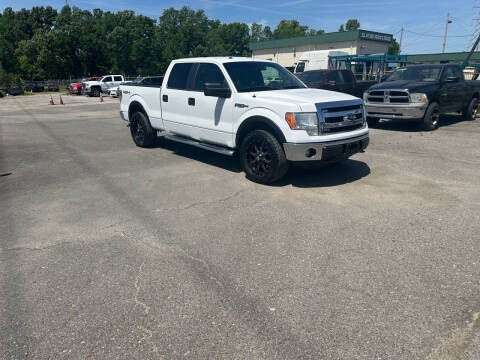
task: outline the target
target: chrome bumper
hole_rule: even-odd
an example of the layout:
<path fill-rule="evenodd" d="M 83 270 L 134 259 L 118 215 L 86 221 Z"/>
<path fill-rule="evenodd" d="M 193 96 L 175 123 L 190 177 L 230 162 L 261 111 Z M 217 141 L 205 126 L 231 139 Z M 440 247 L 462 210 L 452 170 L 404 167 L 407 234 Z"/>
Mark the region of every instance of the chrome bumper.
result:
<path fill-rule="evenodd" d="M 369 135 L 365 134 L 357 137 L 321 143 L 284 143 L 283 146 L 287 160 L 294 162 L 325 161 L 329 161 L 350 156 L 365 149 L 369 143 Z"/>
<path fill-rule="evenodd" d="M 401 104 L 379 104 L 365 103 L 366 111 L 368 117 L 382 118 L 387 119 L 421 119 L 424 115 L 429 103 L 417 104 L 419 103 Z"/>

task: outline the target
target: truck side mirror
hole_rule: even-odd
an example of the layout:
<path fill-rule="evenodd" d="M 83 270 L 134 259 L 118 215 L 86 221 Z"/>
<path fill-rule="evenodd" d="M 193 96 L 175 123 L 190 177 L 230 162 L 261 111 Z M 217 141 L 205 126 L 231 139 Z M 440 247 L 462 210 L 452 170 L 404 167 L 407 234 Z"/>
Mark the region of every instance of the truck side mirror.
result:
<path fill-rule="evenodd" d="M 224 87 L 222 84 L 218 83 L 205 83 L 204 94 L 205 96 L 209 96 L 223 98 L 230 98 L 231 96 L 231 91 L 229 87 Z"/>
<path fill-rule="evenodd" d="M 459 81 L 459 77 L 451 76 L 447 78 L 446 81 L 447 82 L 457 82 Z"/>

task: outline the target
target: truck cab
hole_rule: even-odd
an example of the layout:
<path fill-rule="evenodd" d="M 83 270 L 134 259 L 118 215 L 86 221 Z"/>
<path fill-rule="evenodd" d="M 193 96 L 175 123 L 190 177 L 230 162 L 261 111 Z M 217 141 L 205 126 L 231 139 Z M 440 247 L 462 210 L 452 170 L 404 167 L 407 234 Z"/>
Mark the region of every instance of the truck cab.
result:
<path fill-rule="evenodd" d="M 121 97 L 120 110 L 121 117 L 128 122 L 133 140 L 138 147 L 149 147 L 155 144 L 158 131 L 164 131 L 166 139 L 184 143 L 227 155 L 237 154 L 247 177 L 253 181 L 266 184 L 277 180 L 285 174 L 290 164 L 310 165 L 342 161 L 366 148 L 369 141 L 367 124 L 362 100 L 349 95 L 330 91 L 308 88 L 290 72 L 274 62 L 247 58 L 194 58 L 174 60 L 168 68 L 162 86 L 148 87 L 126 84 L 120 86 Z"/>
<path fill-rule="evenodd" d="M 94 81 L 89 81 L 85 82 L 83 87 L 85 93 L 89 96 L 99 97 L 101 93 L 108 93 L 108 89 L 112 87 L 120 85 L 121 83 L 125 81 L 123 75 L 105 75 Z"/>
<path fill-rule="evenodd" d="M 349 55 L 349 53 L 344 51 L 332 50 L 320 50 L 314 51 L 304 52 L 301 56 L 297 64 L 295 65 L 294 74 L 297 75 L 305 71 L 320 70 L 324 70 L 329 68 L 329 56 L 336 56 Z"/>

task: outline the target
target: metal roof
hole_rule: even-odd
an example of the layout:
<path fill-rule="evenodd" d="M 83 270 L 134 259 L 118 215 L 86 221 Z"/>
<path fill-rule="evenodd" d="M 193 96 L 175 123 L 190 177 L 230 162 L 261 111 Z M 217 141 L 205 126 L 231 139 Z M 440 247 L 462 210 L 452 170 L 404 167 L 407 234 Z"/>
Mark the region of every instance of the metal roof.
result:
<path fill-rule="evenodd" d="M 459 62 L 463 62 L 466 58 L 469 52 L 455 52 L 451 53 L 444 53 L 424 54 L 420 54 L 408 55 L 408 62 L 439 62 L 446 61 Z M 480 52 L 475 52 L 472 56 L 471 60 L 480 60 Z"/>
<path fill-rule="evenodd" d="M 269 49 L 303 45 L 325 43 L 360 40 L 375 41 L 390 43 L 393 37 L 391 34 L 381 33 L 359 29 L 354 31 L 337 32 L 327 33 L 319 35 L 297 37 L 274 40 L 270 40 L 255 42 L 251 42 L 249 45 L 251 50 Z"/>

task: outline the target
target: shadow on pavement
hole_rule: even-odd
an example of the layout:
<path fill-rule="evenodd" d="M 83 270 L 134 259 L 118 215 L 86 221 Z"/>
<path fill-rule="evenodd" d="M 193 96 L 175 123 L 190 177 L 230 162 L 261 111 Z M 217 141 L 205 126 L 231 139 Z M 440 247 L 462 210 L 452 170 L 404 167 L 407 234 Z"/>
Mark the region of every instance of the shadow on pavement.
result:
<path fill-rule="evenodd" d="M 371 126 L 368 126 L 373 129 L 393 131 L 408 132 L 419 132 L 423 131 L 416 120 L 381 120 L 379 124 Z M 462 115 L 454 114 L 446 114 L 441 116 L 440 120 L 439 127 L 440 128 L 456 124 L 466 120 L 462 120 Z"/>
<path fill-rule="evenodd" d="M 315 168 L 306 168 L 291 166 L 286 176 L 273 184 L 271 185 L 279 187 L 289 185 L 297 187 L 327 187 L 336 186 L 352 182 L 360 179 L 370 174 L 370 168 L 365 162 L 349 159 L 340 163 L 334 164 L 327 166 Z M 228 156 L 216 153 L 189 145 L 166 140 L 158 137 L 156 147 L 172 151 L 174 154 L 237 173 L 241 173 L 242 169 L 239 161 L 236 156 Z"/>

